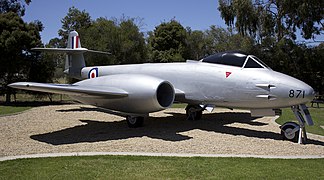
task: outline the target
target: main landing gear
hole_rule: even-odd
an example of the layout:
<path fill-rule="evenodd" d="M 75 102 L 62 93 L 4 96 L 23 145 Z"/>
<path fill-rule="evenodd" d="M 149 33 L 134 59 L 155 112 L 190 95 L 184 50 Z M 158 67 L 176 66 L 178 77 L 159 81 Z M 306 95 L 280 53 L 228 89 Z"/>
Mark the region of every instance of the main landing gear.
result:
<path fill-rule="evenodd" d="M 200 120 L 202 116 L 202 112 L 206 109 L 205 108 L 198 105 L 187 105 L 186 109 L 185 107 L 187 118 L 187 120 Z"/>
<path fill-rule="evenodd" d="M 138 116 L 127 116 L 126 119 L 127 123 L 130 128 L 133 128 L 142 127 L 144 122 L 144 117 Z"/>
<path fill-rule="evenodd" d="M 206 106 L 201 107 L 200 105 L 187 105 L 186 110 L 187 120 L 200 120 L 202 116 L 202 112 L 206 109 L 209 110 L 210 108 Z M 125 117 L 129 128 L 135 128 L 142 127 L 144 123 L 144 117 L 142 116 L 133 116 L 129 115 Z"/>
<path fill-rule="evenodd" d="M 295 142 L 299 142 L 297 143 L 301 144 L 307 140 L 307 136 L 306 132 L 305 123 L 306 123 L 311 126 L 312 124 L 313 126 L 313 122 L 309 112 L 305 104 L 301 104 L 301 105 L 292 106 L 291 108 L 293 112 L 299 123 L 298 124 L 294 122 L 287 122 L 280 127 L 281 129 L 281 135 L 282 135 L 284 139 L 289 140 Z"/>

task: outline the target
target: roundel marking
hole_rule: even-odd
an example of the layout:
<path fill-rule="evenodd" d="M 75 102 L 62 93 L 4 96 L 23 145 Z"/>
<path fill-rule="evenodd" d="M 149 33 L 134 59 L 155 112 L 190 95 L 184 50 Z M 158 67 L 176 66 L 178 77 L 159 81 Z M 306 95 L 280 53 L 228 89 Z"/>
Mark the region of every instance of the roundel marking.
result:
<path fill-rule="evenodd" d="M 93 68 L 89 71 L 88 76 L 89 80 L 90 79 L 98 77 L 98 68 Z"/>

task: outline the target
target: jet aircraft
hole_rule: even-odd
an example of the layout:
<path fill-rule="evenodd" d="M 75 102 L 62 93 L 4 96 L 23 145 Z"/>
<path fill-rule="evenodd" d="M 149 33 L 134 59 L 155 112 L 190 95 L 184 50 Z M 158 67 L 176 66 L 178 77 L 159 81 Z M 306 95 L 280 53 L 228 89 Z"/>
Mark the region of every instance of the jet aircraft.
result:
<path fill-rule="evenodd" d="M 188 60 L 180 63 L 153 63 L 86 67 L 83 52 L 106 53 L 87 49 L 81 47 L 79 36 L 75 30 L 69 33 L 67 48 L 34 48 L 33 51 L 58 52 L 66 53 L 66 65 L 65 73 L 70 76 L 82 80 L 73 84 L 53 84 L 30 82 L 18 82 L 8 85 L 13 88 L 43 92 L 65 94 L 82 103 L 97 106 L 126 117 L 127 122 L 129 127 L 138 127 L 143 125 L 143 120 L 151 113 L 169 108 L 175 101 L 188 104 L 186 108 L 187 119 L 197 120 L 201 118 L 204 110 L 212 111 L 214 107 L 219 107 L 247 109 L 251 111 L 251 116 L 275 116 L 280 108 L 291 107 L 299 123 L 288 122 L 281 126 L 281 133 L 285 139 L 302 143 L 306 138 L 305 122 L 309 125 L 314 125 L 305 104 L 314 98 L 314 89 L 302 81 L 273 70 L 255 56 L 239 52 L 226 52 L 214 54 L 199 61 Z"/>

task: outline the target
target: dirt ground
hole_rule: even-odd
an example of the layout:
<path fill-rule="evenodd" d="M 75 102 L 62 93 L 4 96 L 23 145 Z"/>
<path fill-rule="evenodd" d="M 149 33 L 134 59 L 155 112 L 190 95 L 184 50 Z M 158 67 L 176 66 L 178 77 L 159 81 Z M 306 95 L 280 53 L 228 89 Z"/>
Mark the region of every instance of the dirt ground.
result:
<path fill-rule="evenodd" d="M 184 109 L 170 109 L 152 114 L 144 123 L 144 127 L 132 129 L 128 128 L 125 118 L 105 113 L 96 107 L 76 104 L 74 105 L 60 105 L 36 107 L 20 114 L 8 116 L 0 117 L 0 157 L 6 156 L 47 153 L 90 152 L 135 152 L 213 154 L 254 155 L 296 156 L 317 155 L 324 155 L 324 136 L 320 136 L 309 134 L 309 141 L 304 145 L 282 140 L 280 133 L 279 125 L 274 122 L 273 117 L 268 117 L 253 119 L 247 111 L 217 109 L 212 113 L 204 113 L 202 120 L 196 121 L 187 121 Z"/>

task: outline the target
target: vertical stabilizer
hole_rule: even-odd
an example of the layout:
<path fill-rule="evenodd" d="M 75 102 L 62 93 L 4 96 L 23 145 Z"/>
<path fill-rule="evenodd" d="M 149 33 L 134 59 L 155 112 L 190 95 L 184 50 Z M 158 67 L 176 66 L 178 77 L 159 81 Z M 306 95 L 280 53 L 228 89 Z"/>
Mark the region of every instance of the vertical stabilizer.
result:
<path fill-rule="evenodd" d="M 81 45 L 79 36 L 77 32 L 75 31 L 71 31 L 69 34 L 67 48 L 75 49 L 77 48 L 81 48 Z"/>
<path fill-rule="evenodd" d="M 66 57 L 65 68 L 64 72 L 69 76 L 77 79 L 81 79 L 81 70 L 84 66 L 85 68 L 85 62 L 84 58 L 83 53 L 82 51 L 74 51 L 76 52 L 70 51 L 72 52 L 67 53 Z M 71 31 L 69 34 L 67 46 L 67 49 L 81 49 L 81 44 L 79 36 L 77 32 L 75 31 Z"/>
<path fill-rule="evenodd" d="M 90 50 L 86 48 L 82 48 L 81 45 L 80 39 L 78 33 L 75 31 L 71 31 L 69 34 L 66 48 L 32 48 L 33 51 L 46 52 L 51 52 L 66 53 L 67 55 L 66 54 L 65 68 L 64 73 L 71 77 L 78 79 L 82 79 L 81 75 L 81 71 L 85 66 L 85 62 L 84 58 L 83 53 L 87 52 L 103 54 L 109 55 L 111 53 L 107 52 L 104 52 L 100 51 Z"/>

